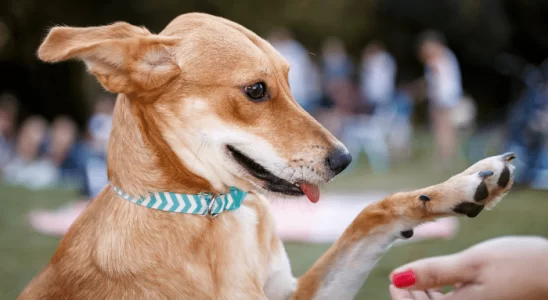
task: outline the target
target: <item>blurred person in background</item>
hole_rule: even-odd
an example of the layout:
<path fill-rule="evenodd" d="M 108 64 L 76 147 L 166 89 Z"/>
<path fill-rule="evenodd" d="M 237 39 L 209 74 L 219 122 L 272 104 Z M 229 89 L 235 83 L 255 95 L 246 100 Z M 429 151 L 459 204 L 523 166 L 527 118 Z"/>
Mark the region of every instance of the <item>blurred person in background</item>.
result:
<path fill-rule="evenodd" d="M 40 151 L 40 155 L 44 157 L 50 161 L 58 168 L 59 174 L 57 185 L 80 186 L 84 179 L 83 175 L 83 170 L 86 158 L 86 150 L 80 138 L 76 123 L 70 118 L 66 116 L 60 116 L 55 118 L 51 126 L 49 135 L 42 142 Z"/>
<path fill-rule="evenodd" d="M 106 158 L 109 140 L 112 124 L 112 114 L 114 109 L 115 99 L 111 96 L 103 96 L 98 99 L 95 111 L 88 123 L 89 146 L 90 152 L 88 163 L 86 165 L 86 182 L 85 189 L 90 198 L 94 198 L 104 187 L 108 182 L 106 167 Z"/>
<path fill-rule="evenodd" d="M 371 108 L 372 114 L 381 113 L 387 109 L 389 109 L 393 99 L 395 90 L 395 82 L 397 71 L 397 66 L 395 60 L 386 50 L 383 44 L 378 41 L 372 41 L 365 47 L 362 55 L 362 59 L 360 71 L 360 90 L 362 98 Z"/>
<path fill-rule="evenodd" d="M 290 31 L 286 28 L 281 27 L 272 30 L 267 39 L 272 45 L 290 64 L 290 69 L 288 79 L 291 92 L 294 98 L 307 112 L 312 113 L 318 108 L 319 102 L 319 95 L 318 93 L 321 89 L 317 70 L 310 58 L 307 49 L 300 43 L 294 39 Z"/>
<path fill-rule="evenodd" d="M 538 106 L 534 112 L 533 112 L 528 125 L 530 134 L 530 151 L 526 154 L 528 154 L 529 165 L 527 167 L 527 171 L 531 172 L 529 184 L 532 188 L 548 190 L 548 81 L 543 84 L 543 88 L 537 97 Z"/>
<path fill-rule="evenodd" d="M 413 106 L 413 99 L 411 94 L 407 87 L 401 84 L 394 93 L 393 100 L 394 118 L 393 120 L 387 135 L 388 144 L 393 154 L 392 159 L 405 159 L 410 158 L 412 153 L 411 149 L 412 149 L 411 145 L 413 133 L 412 116 L 414 107 Z"/>
<path fill-rule="evenodd" d="M 411 120 L 413 109 L 413 102 L 412 97 L 407 88 L 403 85 L 396 87 L 397 68 L 397 64 L 394 58 L 386 49 L 382 42 L 374 40 L 363 49 L 360 73 L 360 86 L 361 98 L 364 103 L 369 109 L 371 114 L 380 127 L 384 132 L 390 152 L 394 152 L 397 157 L 409 157 L 410 144 L 412 132 L 412 127 Z"/>
<path fill-rule="evenodd" d="M 112 114 L 114 106 L 114 99 L 110 96 L 104 96 L 99 98 L 96 104 L 94 113 L 89 120 L 85 139 L 82 145 L 80 156 L 81 160 L 79 162 L 83 163 L 82 168 L 79 172 L 83 174 L 83 182 L 80 187 L 80 191 L 82 195 L 81 199 L 68 203 L 54 210 L 38 210 L 34 211 L 29 214 L 29 222 L 36 231 L 46 234 L 57 235 L 63 235 L 92 199 L 108 184 L 106 154 L 108 146 L 108 141 L 112 124 Z"/>
<path fill-rule="evenodd" d="M 441 33 L 429 30 L 421 34 L 419 38 L 419 57 L 425 67 L 425 75 L 431 120 L 436 141 L 438 160 L 435 165 L 444 168 L 450 167 L 450 163 L 454 159 L 457 148 L 457 130 L 452 117 L 453 112 L 460 103 L 462 95 L 461 76 L 458 62 L 452 51 L 446 46 L 444 37 Z"/>
<path fill-rule="evenodd" d="M 515 175 L 517 183 L 532 187 L 536 189 L 548 189 L 548 71 L 543 82 L 530 82 L 526 89 L 510 109 L 507 128 L 509 128 L 507 144 L 507 149 L 516 153 L 518 156 L 516 163 L 517 171 Z M 530 79 L 534 76 L 526 76 Z"/>
<path fill-rule="evenodd" d="M 418 55 L 425 68 L 424 78 L 426 86 L 426 94 L 429 104 L 430 119 L 436 144 L 436 159 L 433 160 L 435 168 L 441 171 L 451 168 L 458 148 L 458 125 L 455 117 L 462 106 L 463 94 L 459 64 L 454 54 L 446 45 L 444 36 L 437 31 L 429 30 L 422 33 L 418 39 Z M 425 224 L 428 228 L 427 235 L 438 234 L 450 239 L 457 231 L 460 223 L 456 217 L 442 218 L 436 222 Z M 457 119 L 463 119 L 462 115 Z"/>
<path fill-rule="evenodd" d="M 324 97 L 320 67 L 313 61 L 311 61 L 309 69 L 308 82 L 307 87 L 310 99 L 311 104 L 307 110 L 312 116 L 316 116 L 319 112 L 324 106 L 322 102 Z"/>
<path fill-rule="evenodd" d="M 0 94 L 0 171 L 11 161 L 15 154 L 15 140 L 16 134 L 15 129 L 19 106 L 17 98 L 13 95 L 8 93 Z"/>
<path fill-rule="evenodd" d="M 3 180 L 9 184 L 26 186 L 33 189 L 38 189 L 54 185 L 57 181 L 60 175 L 56 166 L 51 160 L 40 156 L 40 145 L 47 135 L 47 121 L 41 117 L 37 116 L 31 116 L 22 125 L 17 138 L 15 149 L 15 156 L 3 169 Z"/>
<path fill-rule="evenodd" d="M 338 37 L 328 37 L 324 42 L 322 46 L 322 56 L 321 65 L 323 81 L 326 95 L 333 103 L 333 109 L 331 113 L 332 122 L 328 124 L 333 125 L 327 128 L 339 138 L 342 134 L 348 118 L 354 111 L 356 104 L 354 100 L 355 96 L 354 90 L 354 86 L 352 81 L 354 73 L 354 66 L 349 56 L 346 51 L 344 44 Z"/>
<path fill-rule="evenodd" d="M 393 101 L 394 95 L 396 71 L 397 67 L 394 59 L 385 49 L 383 44 L 377 41 L 373 41 L 364 48 L 359 73 L 359 96 L 354 99 L 353 114 L 347 118 L 346 124 L 342 138 L 354 157 L 352 166 L 357 165 L 362 150 L 365 152 L 373 172 L 383 172 L 388 170 L 390 165 L 390 151 L 388 143 L 388 134 L 392 131 L 391 127 L 396 116 L 396 108 Z"/>
<path fill-rule="evenodd" d="M 47 123 L 42 117 L 33 116 L 24 121 L 19 134 L 16 150 L 15 157 L 4 169 L 4 180 L 10 184 L 21 185 L 33 188 L 42 188 L 68 184 L 77 185 L 83 183 L 83 168 L 85 161 L 85 149 L 78 143 L 78 128 L 74 121 L 68 117 L 64 116 L 56 117 L 49 129 Z M 40 172 L 34 176 L 32 172 Z M 40 179 L 35 180 L 35 176 Z"/>

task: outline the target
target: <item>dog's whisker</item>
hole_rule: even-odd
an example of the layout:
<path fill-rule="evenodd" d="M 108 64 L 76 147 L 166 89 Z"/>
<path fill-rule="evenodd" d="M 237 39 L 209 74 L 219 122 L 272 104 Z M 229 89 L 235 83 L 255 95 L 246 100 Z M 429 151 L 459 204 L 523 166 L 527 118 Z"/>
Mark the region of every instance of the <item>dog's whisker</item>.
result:
<path fill-rule="evenodd" d="M 291 182 L 291 181 L 293 178 L 293 177 L 295 174 L 297 170 L 293 170 L 293 172 L 291 176 L 289 177 L 288 181 Z"/>
<path fill-rule="evenodd" d="M 202 141 L 198 149 L 194 155 L 194 157 L 193 166 L 198 160 L 198 156 L 200 152 L 205 146 L 208 142 L 208 140 L 206 139 L 202 139 Z"/>

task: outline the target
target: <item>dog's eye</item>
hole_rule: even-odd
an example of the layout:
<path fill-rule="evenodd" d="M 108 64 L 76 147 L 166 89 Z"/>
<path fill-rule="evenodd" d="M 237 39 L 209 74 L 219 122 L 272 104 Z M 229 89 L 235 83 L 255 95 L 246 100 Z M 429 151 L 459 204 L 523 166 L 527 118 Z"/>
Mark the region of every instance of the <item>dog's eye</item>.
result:
<path fill-rule="evenodd" d="M 266 86 L 263 82 L 259 82 L 249 86 L 245 87 L 244 90 L 249 98 L 256 101 L 264 100 L 266 93 Z"/>

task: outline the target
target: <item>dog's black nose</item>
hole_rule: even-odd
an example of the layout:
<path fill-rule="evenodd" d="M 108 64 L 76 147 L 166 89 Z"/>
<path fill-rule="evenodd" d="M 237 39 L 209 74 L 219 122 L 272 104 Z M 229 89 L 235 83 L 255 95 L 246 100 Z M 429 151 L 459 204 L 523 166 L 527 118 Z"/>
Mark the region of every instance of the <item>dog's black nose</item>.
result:
<path fill-rule="evenodd" d="M 326 160 L 327 160 L 327 164 L 332 172 L 336 175 L 340 173 L 345 169 L 346 169 L 351 162 L 352 161 L 352 157 L 350 153 L 344 148 L 339 148 L 330 153 Z"/>

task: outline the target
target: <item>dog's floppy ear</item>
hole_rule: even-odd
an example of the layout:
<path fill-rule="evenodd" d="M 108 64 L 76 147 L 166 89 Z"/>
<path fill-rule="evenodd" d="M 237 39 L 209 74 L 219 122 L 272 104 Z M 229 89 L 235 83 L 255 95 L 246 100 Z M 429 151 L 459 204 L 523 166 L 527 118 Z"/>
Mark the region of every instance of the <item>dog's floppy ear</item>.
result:
<path fill-rule="evenodd" d="M 168 37 L 151 34 L 147 29 L 131 25 L 124 22 L 118 22 L 113 24 L 105 26 L 81 28 L 60 26 L 52 28 L 38 50 L 38 55 L 41 60 L 48 62 L 57 62 L 74 58 L 83 60 L 91 73 L 95 75 L 104 87 L 111 92 L 128 94 L 140 92 L 158 88 L 180 73 L 180 69 L 172 57 L 170 49 L 178 40 Z"/>

